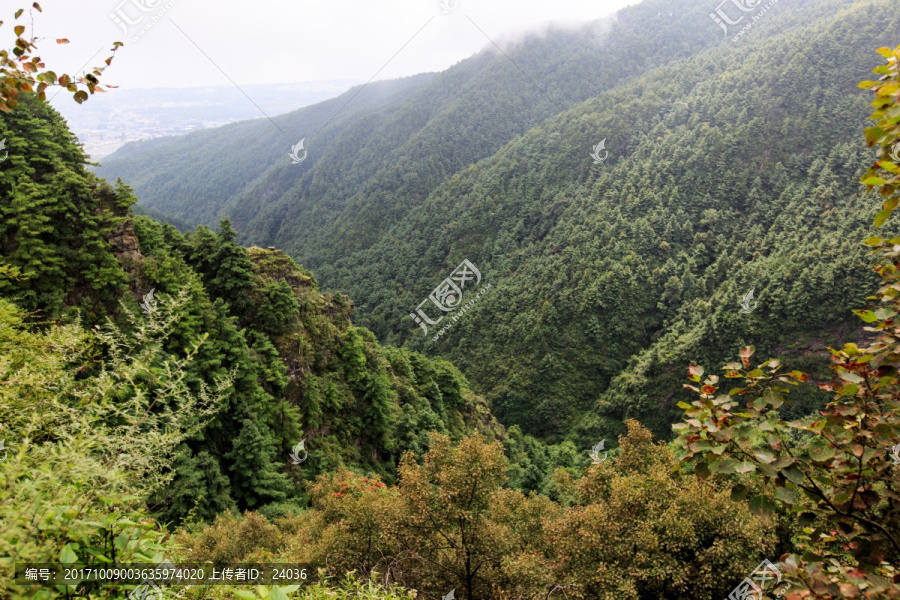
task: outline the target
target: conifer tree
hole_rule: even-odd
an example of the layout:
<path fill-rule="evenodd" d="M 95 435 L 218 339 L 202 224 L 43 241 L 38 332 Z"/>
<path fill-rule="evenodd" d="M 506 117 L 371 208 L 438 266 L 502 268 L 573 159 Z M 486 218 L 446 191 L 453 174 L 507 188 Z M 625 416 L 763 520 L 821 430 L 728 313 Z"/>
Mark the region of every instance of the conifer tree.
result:
<path fill-rule="evenodd" d="M 114 230 L 122 224 L 134 196 L 118 192 L 85 169 L 86 157 L 60 115 L 48 105 L 24 93 L 19 99 L 17 110 L 0 118 L 0 139 L 6 139 L 8 156 L 0 165 L 0 255 L 5 263 L 20 269 L 25 279 L 0 281 L 0 292 L 15 296 L 24 308 L 44 311 L 48 317 L 58 316 L 87 296 L 86 307 L 94 314 L 115 309 L 119 295 L 124 291 L 127 278 L 108 241 Z"/>
<path fill-rule="evenodd" d="M 283 334 L 291 330 L 295 325 L 300 307 L 290 286 L 284 280 L 266 284 L 262 290 L 262 301 L 256 313 L 255 321 L 264 331 L 273 335 Z"/>
<path fill-rule="evenodd" d="M 242 508 L 257 508 L 268 503 L 286 499 L 289 486 L 285 475 L 277 470 L 284 464 L 275 461 L 275 448 L 270 438 L 262 433 L 253 419 L 248 418 L 243 420 L 240 433 L 234 442 L 233 450 L 225 456 L 233 461 L 230 467 L 235 495 Z"/>
<path fill-rule="evenodd" d="M 246 249 L 235 243 L 236 232 L 232 227 L 229 219 L 221 219 L 220 228 L 216 238 L 216 247 L 211 259 L 212 270 L 207 286 L 208 290 L 212 296 L 227 299 L 235 315 L 243 316 L 249 307 L 248 294 L 253 287 L 254 281 L 251 262 Z"/>
<path fill-rule="evenodd" d="M 206 449 L 193 456 L 187 445 L 182 445 L 173 466 L 178 476 L 164 492 L 148 502 L 152 509 L 161 510 L 160 517 L 163 521 L 179 521 L 186 515 L 190 514 L 201 520 L 212 520 L 216 515 L 238 508 L 230 494 L 231 483 L 228 477 L 221 472 L 219 463 Z"/>

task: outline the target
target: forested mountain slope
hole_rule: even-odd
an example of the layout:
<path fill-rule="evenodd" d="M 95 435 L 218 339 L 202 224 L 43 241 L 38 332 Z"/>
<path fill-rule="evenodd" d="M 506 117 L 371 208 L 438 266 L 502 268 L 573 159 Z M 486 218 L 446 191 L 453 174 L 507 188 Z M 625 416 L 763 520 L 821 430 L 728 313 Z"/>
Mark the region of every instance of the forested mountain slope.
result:
<path fill-rule="evenodd" d="M 276 162 L 291 162 L 287 157 L 292 146 L 305 136 L 309 137 L 304 146 L 312 151 L 307 166 L 321 150 L 310 145 L 314 143 L 310 134 L 331 121 L 330 128 L 339 131 L 359 117 L 393 104 L 430 80 L 432 75 L 424 74 L 398 81 L 373 83 L 357 95 L 358 87 L 336 98 L 285 115 L 240 122 L 183 136 L 174 136 L 128 144 L 104 160 L 98 174 L 103 177 L 121 177 L 135 188 L 144 205 L 191 223 L 215 224 L 222 207 L 228 199 L 250 185 Z M 174 175 L 189 165 L 182 178 Z M 355 96 L 353 103 L 347 104 L 347 98 Z"/>
<path fill-rule="evenodd" d="M 824 336 L 829 343 L 838 342 L 832 328 L 849 317 L 845 303 L 862 300 L 852 286 L 866 280 L 864 250 L 854 242 L 867 230 L 866 211 L 872 208 L 857 182 L 872 154 L 853 138 L 867 112 L 867 98 L 854 87 L 878 61 L 868 48 L 885 45 L 900 32 L 900 6 L 872 1 L 749 48 L 739 46 L 696 59 L 677 73 L 670 68 L 593 100 L 533 130 L 489 160 L 455 177 L 390 233 L 398 245 L 382 244 L 363 259 L 341 261 L 338 282 L 353 273 L 376 332 L 392 329 L 463 256 L 469 258 L 496 286 L 435 346 L 458 363 L 479 388 L 487 392 L 498 418 L 546 435 L 566 435 L 569 419 L 588 413 L 580 427 L 589 437 L 607 435 L 623 415 L 638 416 L 664 433 L 683 364 L 692 359 L 720 361 L 742 343 L 754 343 L 765 352 L 783 352 L 807 336 Z M 604 137 L 612 151 L 603 166 L 593 166 L 587 152 L 593 140 Z M 433 343 L 411 326 L 397 334 L 419 348 Z M 754 312 L 742 315 L 738 302 L 752 288 L 760 304 Z M 806 41 L 802 53 L 793 39 L 797 34 Z M 377 274 L 362 267 L 378 264 Z"/>
<path fill-rule="evenodd" d="M 323 158 L 274 166 L 240 194 L 218 199 L 257 243 L 275 242 L 315 272 L 325 287 L 346 290 L 357 307 L 357 318 L 385 341 L 448 356 L 487 397 L 500 420 L 553 440 L 573 436 L 580 445 L 620 432 L 622 416 L 637 416 L 665 435 L 678 395 L 672 391 L 687 360 L 721 361 L 743 343 L 754 343 L 765 353 L 803 352 L 803 339 L 816 336 L 835 344 L 848 309 L 865 295 L 864 252 L 855 242 L 866 231 L 869 206 L 855 183 L 873 157 L 856 136 L 868 113 L 866 96 L 854 87 L 878 61 L 871 48 L 892 44 L 900 31 L 900 6 L 887 0 L 865 0 L 854 3 L 808 0 L 771 9 L 736 43 L 722 43 L 706 2 L 645 3 L 621 12 L 592 45 L 597 30 L 557 31 L 514 47 L 509 56 L 543 86 L 532 88 L 505 58 L 484 53 L 435 77 L 404 103 L 348 124 Z M 464 258 L 475 264 L 492 288 L 446 335 L 433 342 L 408 316 Z M 414 100 L 458 76 L 451 105 L 426 118 L 428 103 Z M 512 128 L 502 117 L 510 105 L 532 98 L 531 116 Z M 742 315 L 738 301 L 753 288 L 759 307 Z M 609 158 L 596 166 L 588 153 L 603 139 Z M 192 177 L 187 166 L 159 175 L 178 183 Z M 459 72 L 483 63 L 484 74 L 466 81 Z M 169 194 L 181 217 L 191 201 Z M 562 61 L 577 49 L 597 57 Z M 111 161 L 102 172 L 109 176 L 124 175 Z M 147 159 L 136 147 L 129 165 Z M 667 66 L 661 62 L 689 55 L 693 58 Z M 803 357 L 814 372 L 822 359 Z M 142 195 L 152 198 L 158 189 L 145 186 Z M 558 98 L 573 99 L 561 113 Z M 449 103 L 444 89 L 433 96 Z"/>
<path fill-rule="evenodd" d="M 284 140 L 272 123 L 263 120 L 235 125 L 241 132 L 221 128 L 174 140 L 133 144 L 107 158 L 97 173 L 111 180 L 121 177 L 134 187 L 143 204 L 170 214 L 212 226 L 219 216 L 229 216 L 247 241 L 283 246 L 312 269 L 343 256 L 348 249 L 365 248 L 380 237 L 393 222 L 422 201 L 442 181 L 495 151 L 533 126 L 567 108 L 666 63 L 681 59 L 718 43 L 716 35 L 700 36 L 688 25 L 699 21 L 710 35 L 715 27 L 698 1 L 684 6 L 657 0 L 626 10 L 614 18 L 574 29 L 555 28 L 508 45 L 503 56 L 486 39 L 486 49 L 442 73 L 354 88 L 336 99 L 274 118 L 279 127 L 297 139 Z M 304 136 L 309 158 L 293 166 L 287 155 L 289 146 Z M 360 102 L 375 93 L 383 93 L 384 102 Z M 330 116 L 337 112 L 339 117 L 316 134 Z M 223 209 L 216 213 L 210 202 Z"/>
<path fill-rule="evenodd" d="M 42 381 L 9 376 L 9 369 L 39 361 L 7 339 L 2 362 L 3 398 L 24 404 L 22 420 L 51 393 L 80 398 L 77 384 L 62 382 L 105 374 L 115 382 L 92 402 L 130 406 L 141 398 L 156 398 L 153 414 L 175 409 L 172 389 L 219 401 L 208 421 L 178 446 L 166 471 L 174 477 L 148 501 L 164 520 L 178 521 L 190 514 L 203 520 L 229 509 L 255 509 L 271 516 L 302 507 L 307 498 L 303 484 L 320 474 L 348 466 L 393 480 L 400 455 L 408 450 L 424 453 L 429 431 L 441 431 L 458 438 L 478 431 L 495 440 L 504 437 L 503 429 L 453 364 L 409 350 L 382 347 L 370 332 L 351 323 L 351 304 L 345 295 L 319 292 L 315 278 L 278 249 L 241 248 L 227 219 L 215 234 L 203 226 L 185 236 L 172 226 L 128 213 L 135 199 L 127 185 L 114 189 L 85 169 L 86 158 L 58 112 L 24 93 L 15 112 L 0 116 L 0 139 L 6 139 L 9 156 L 0 166 L 0 310 L 6 332 L 65 324 L 79 342 Z M 288 459 L 301 440 L 305 443 L 299 464 Z M 20 422 L 15 435 L 26 435 Z"/>
<path fill-rule="evenodd" d="M 789 600 L 900 599 L 900 292 L 900 238 L 895 236 L 900 195 L 900 48 L 880 48 L 874 61 L 862 47 L 898 35 L 900 8 L 882 0 L 863 0 L 834 13 L 795 12 L 751 46 L 705 55 L 643 75 L 545 120 L 492 155 L 449 177 L 370 246 L 326 268 L 350 281 L 373 309 L 369 321 L 406 347 L 382 346 L 370 330 L 352 325 L 350 297 L 320 290 L 314 275 L 277 248 L 241 247 L 230 219 L 193 229 L 136 214 L 132 188 L 110 185 L 87 170 L 84 151 L 40 90 L 56 76 L 29 54 L 36 47 L 26 25 L 15 25 L 15 50 L 0 55 L 0 286 L 0 598 L 134 598 L 151 592 L 161 600 L 413 599 L 514 600 L 561 597 L 573 600 L 709 600 L 747 595 Z M 630 418 L 616 444 L 603 445 L 629 414 L 664 432 L 685 375 L 690 383 L 671 440 L 656 443 L 647 427 Z M 457 357 L 513 425 L 505 431 L 454 364 L 414 348 Z M 424 296 L 428 312 L 455 306 L 426 337 L 402 314 Z M 277 567 L 265 587 L 250 569 L 262 563 Z M 189 562 L 193 571 L 125 568 Z M 567 440 L 552 446 L 523 434 L 524 429 Z M 826 350 L 831 375 L 819 375 Z M 75 84 L 73 99 L 91 98 Z"/>

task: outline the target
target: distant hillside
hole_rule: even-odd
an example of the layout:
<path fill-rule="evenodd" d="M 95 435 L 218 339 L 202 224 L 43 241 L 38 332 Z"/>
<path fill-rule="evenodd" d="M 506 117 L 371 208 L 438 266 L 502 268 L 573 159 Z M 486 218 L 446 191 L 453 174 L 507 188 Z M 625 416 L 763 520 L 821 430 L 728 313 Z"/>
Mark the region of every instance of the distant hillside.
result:
<path fill-rule="evenodd" d="M 865 251 L 856 244 L 868 226 L 873 200 L 859 196 L 858 177 L 872 157 L 857 136 L 868 112 L 866 95 L 854 87 L 880 61 L 870 49 L 895 43 L 900 30 L 900 6 L 888 0 L 810 0 L 775 5 L 736 42 L 724 40 L 706 1 L 648 1 L 589 26 L 526 38 L 506 49 L 509 59 L 489 49 L 442 73 L 370 86 L 316 136 L 306 135 L 347 100 L 340 98 L 278 118 L 307 140 L 308 159 L 291 166 L 283 140 L 257 123 L 244 123 L 179 139 L 132 145 L 106 160 L 100 174 L 126 179 L 148 206 L 179 217 L 204 222 L 231 215 L 249 242 L 279 245 L 316 273 L 324 288 L 346 290 L 358 308 L 356 318 L 385 341 L 452 358 L 503 421 L 550 439 L 575 438 L 580 445 L 621 432 L 621 418 L 635 415 L 665 434 L 688 360 L 719 362 L 744 343 L 755 343 L 761 351 L 797 355 L 814 372 L 825 359 L 805 353 L 807 338 L 837 343 L 849 305 L 858 305 Z M 437 342 L 408 316 L 464 258 L 476 266 L 491 289 Z M 743 315 L 739 302 L 753 288 L 758 307 Z M 589 153 L 603 139 L 599 165 Z"/>
<path fill-rule="evenodd" d="M 247 240 L 288 241 L 313 266 L 344 255 L 348 242 L 355 248 L 366 248 L 392 223 L 452 174 L 489 155 L 550 116 L 665 63 L 677 61 L 719 41 L 715 36 L 703 38 L 671 23 L 693 18 L 683 11 L 672 17 L 657 17 L 658 8 L 671 9 L 672 2 L 656 0 L 617 17 L 575 29 L 553 29 L 507 48 L 508 58 L 491 47 L 443 72 L 353 88 L 338 98 L 273 119 L 291 138 L 287 139 L 269 122 L 243 123 L 164 142 L 133 144 L 105 159 L 97 174 L 109 178 L 123 177 L 135 189 L 143 204 L 188 220 L 213 225 L 218 217 L 229 215 Z M 301 165 L 292 165 L 287 152 L 302 137 L 310 155 Z M 649 43 L 658 46 L 654 54 L 644 52 Z M 371 214 L 370 203 L 379 206 L 378 214 Z M 326 247 L 330 258 L 317 256 Z M 647 27 L 650 14 L 656 27 Z M 304 241 L 295 234 L 304 229 Z"/>
<path fill-rule="evenodd" d="M 180 137 L 169 137 L 128 144 L 102 161 L 103 165 L 95 171 L 102 177 L 121 178 L 133 186 L 145 206 L 161 211 L 190 223 L 214 225 L 227 200 L 253 182 L 276 162 L 290 163 L 288 156 L 292 146 L 305 137 L 310 158 L 297 168 L 309 166 L 321 150 L 315 146 L 311 133 L 331 121 L 330 127 L 340 129 L 358 116 L 390 105 L 398 99 L 417 89 L 434 75 L 425 74 L 394 82 L 378 82 L 370 85 L 341 111 L 349 96 L 356 93 L 356 88 L 338 97 L 285 115 L 234 123 L 218 128 L 200 131 Z M 193 174 L 182 179 L 174 174 L 190 163 L 194 165 Z"/>

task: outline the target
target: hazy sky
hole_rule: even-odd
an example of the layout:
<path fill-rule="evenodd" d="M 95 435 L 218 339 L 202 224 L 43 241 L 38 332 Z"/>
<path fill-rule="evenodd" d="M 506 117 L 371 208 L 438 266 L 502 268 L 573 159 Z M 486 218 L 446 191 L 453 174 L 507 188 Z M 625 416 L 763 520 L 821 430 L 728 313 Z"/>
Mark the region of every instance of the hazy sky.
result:
<path fill-rule="evenodd" d="M 482 49 L 489 41 L 485 34 L 503 47 L 504 37 L 549 21 L 564 22 L 593 20 L 608 15 L 638 0 L 444 0 L 452 10 L 445 14 L 438 0 L 41 0 L 43 14 L 35 12 L 34 24 L 37 36 L 47 38 L 39 45 L 41 58 L 55 71 L 76 74 L 83 66 L 101 64 L 114 40 L 126 42 L 102 79 L 125 88 L 182 87 L 230 84 L 225 74 L 239 84 L 296 82 L 352 78 L 365 83 L 383 67 L 376 79 L 390 79 L 427 71 L 442 70 Z M 7 28 L 15 8 L 28 6 L 32 0 L 0 0 L 0 17 L 4 39 L 12 38 Z M 109 15 L 113 14 L 126 23 L 127 33 Z M 53 39 L 67 37 L 72 43 L 58 46 Z"/>

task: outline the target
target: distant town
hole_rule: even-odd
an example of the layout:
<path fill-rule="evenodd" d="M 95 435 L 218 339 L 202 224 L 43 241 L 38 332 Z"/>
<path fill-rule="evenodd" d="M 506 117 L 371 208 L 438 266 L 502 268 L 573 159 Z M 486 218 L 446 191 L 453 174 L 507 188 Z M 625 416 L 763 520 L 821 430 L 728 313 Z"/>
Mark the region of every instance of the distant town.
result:
<path fill-rule="evenodd" d="M 50 102 L 65 118 L 92 160 L 97 160 L 111 154 L 129 142 L 188 133 L 192 131 L 219 126 L 232 122 L 282 114 L 337 96 L 359 82 L 351 79 L 300 83 L 243 86 L 239 89 L 233 86 L 220 86 L 189 88 L 111 89 L 103 94 L 97 94 L 81 105 L 76 104 L 68 94 L 60 94 Z"/>

